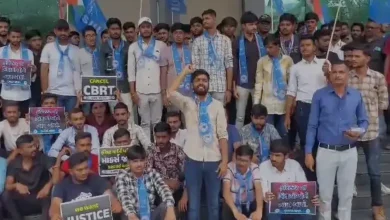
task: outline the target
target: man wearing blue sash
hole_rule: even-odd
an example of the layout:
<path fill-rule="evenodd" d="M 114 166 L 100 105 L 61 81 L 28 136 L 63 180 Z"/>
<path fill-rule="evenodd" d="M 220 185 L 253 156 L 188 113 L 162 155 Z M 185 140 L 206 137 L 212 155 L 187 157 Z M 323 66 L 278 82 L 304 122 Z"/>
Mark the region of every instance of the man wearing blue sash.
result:
<path fill-rule="evenodd" d="M 236 120 L 236 126 L 239 130 L 244 125 L 245 113 L 249 95 L 251 95 L 253 100 L 253 91 L 255 83 L 257 61 L 258 61 L 260 57 L 265 56 L 267 53 L 262 37 L 257 33 L 257 16 L 251 12 L 245 12 L 241 18 L 241 23 L 243 30 L 242 35 L 233 41 L 233 67 L 235 88 L 234 89 L 234 95 L 236 99 L 236 107 L 237 111 Z"/>
<path fill-rule="evenodd" d="M 57 40 L 53 42 L 46 44 L 41 55 L 41 77 L 42 93 L 49 93 L 57 95 L 58 99 L 58 105 L 61 107 L 65 107 L 65 111 L 69 112 L 76 106 L 77 100 L 77 94 L 81 89 L 80 64 L 77 58 L 78 56 L 79 48 L 69 43 L 69 23 L 65 20 L 61 19 L 56 23 L 55 32 L 57 36 Z"/>
<path fill-rule="evenodd" d="M 151 19 L 147 17 L 144 17 L 139 20 L 138 24 L 140 35 L 137 40 L 129 47 L 128 58 L 128 68 L 131 97 L 134 104 L 138 106 L 139 113 L 141 117 L 141 122 L 140 124 L 148 138 L 151 139 L 151 126 L 155 126 L 161 119 L 162 115 L 162 100 L 160 79 L 161 53 L 167 45 L 163 42 L 155 39 L 152 35 L 152 23 Z"/>
<path fill-rule="evenodd" d="M 34 64 L 34 57 L 32 51 L 28 49 L 28 48 L 21 44 L 21 40 L 22 36 L 21 29 L 17 27 L 12 27 L 9 31 L 9 36 L 10 43 L 6 46 L 0 48 L 0 59 L 5 60 L 2 62 L 8 62 L 11 60 L 20 60 L 29 61 L 31 64 L 32 72 L 36 72 L 36 68 Z M 17 101 L 22 118 L 28 113 L 29 104 L 31 96 L 31 91 L 29 85 L 11 85 L 3 83 L 1 90 L 1 97 L 3 101 Z M 26 77 L 31 77 L 30 75 Z"/>
<path fill-rule="evenodd" d="M 97 45 L 96 38 L 97 34 L 95 28 L 91 26 L 86 26 L 83 31 L 82 34 L 84 39 L 85 45 L 85 47 L 81 48 L 79 54 L 80 63 L 81 67 L 81 75 L 84 76 L 98 76 L 102 75 L 102 70 L 101 72 L 99 63 L 100 55 L 99 49 Z"/>

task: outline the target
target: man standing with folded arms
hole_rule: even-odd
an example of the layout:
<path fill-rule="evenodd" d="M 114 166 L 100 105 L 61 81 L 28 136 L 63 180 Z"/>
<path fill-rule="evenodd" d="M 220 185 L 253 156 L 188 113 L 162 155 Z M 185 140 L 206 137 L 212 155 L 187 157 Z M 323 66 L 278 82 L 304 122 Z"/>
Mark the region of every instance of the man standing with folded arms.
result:
<path fill-rule="evenodd" d="M 312 153 L 316 137 L 317 137 L 319 144 L 316 160 L 316 170 L 319 187 L 320 203 L 319 220 L 331 220 L 331 205 L 333 194 L 335 180 L 337 176 L 338 196 L 339 200 L 338 209 L 339 220 L 351 220 L 351 213 L 353 193 L 353 186 L 356 174 L 358 157 L 356 147 L 356 141 L 363 136 L 368 127 L 368 119 L 362 96 L 358 90 L 348 86 L 349 75 L 347 66 L 340 61 L 333 64 L 331 72 L 329 74 L 329 84 L 325 87 L 316 91 L 313 96 L 307 131 L 305 149 L 306 153 L 305 164 L 312 171 L 314 171 L 314 159 Z"/>

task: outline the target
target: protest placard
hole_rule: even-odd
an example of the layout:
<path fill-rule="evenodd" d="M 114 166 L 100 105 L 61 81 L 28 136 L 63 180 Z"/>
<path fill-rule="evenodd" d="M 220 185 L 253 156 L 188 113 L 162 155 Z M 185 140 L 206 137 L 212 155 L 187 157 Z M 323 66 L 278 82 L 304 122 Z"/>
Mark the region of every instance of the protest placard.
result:
<path fill-rule="evenodd" d="M 0 59 L 0 67 L 1 71 L 0 75 L 1 83 L 4 84 L 12 86 L 30 86 L 31 84 L 31 74 L 32 70 L 31 65 L 31 61 L 22 60 L 8 59 Z"/>
<path fill-rule="evenodd" d="M 316 194 L 316 182 L 290 182 L 288 183 L 271 183 L 271 191 L 276 198 L 269 203 L 269 213 L 284 214 L 293 214 L 316 215 L 316 207 L 311 201 Z"/>
<path fill-rule="evenodd" d="M 86 199 L 73 201 L 64 203 L 61 204 L 61 215 L 63 220 L 111 220 L 113 219 L 110 199 L 109 195 L 104 195 L 100 196 L 92 197 Z"/>
<path fill-rule="evenodd" d="M 116 76 L 82 76 L 82 102 L 105 102 L 114 101 L 116 100 L 117 78 Z"/>
<path fill-rule="evenodd" d="M 64 107 L 51 107 L 53 108 L 45 107 L 29 107 L 30 127 L 30 134 L 57 134 L 62 132 L 66 127 L 65 111 Z"/>
<path fill-rule="evenodd" d="M 99 175 L 104 177 L 115 176 L 120 170 L 125 169 L 128 167 L 127 158 L 127 152 L 130 147 L 131 146 L 127 146 L 125 147 L 117 147 L 99 148 Z"/>

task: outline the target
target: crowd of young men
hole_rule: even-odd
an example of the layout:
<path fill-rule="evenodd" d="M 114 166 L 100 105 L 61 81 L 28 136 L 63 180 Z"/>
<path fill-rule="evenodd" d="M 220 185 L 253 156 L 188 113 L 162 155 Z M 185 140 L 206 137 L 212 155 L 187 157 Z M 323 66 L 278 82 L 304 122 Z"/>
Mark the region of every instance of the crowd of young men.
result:
<path fill-rule="evenodd" d="M 386 219 L 381 195 L 389 190 L 381 184 L 379 164 L 380 149 L 387 148 L 385 141 L 388 101 L 388 89 L 390 65 L 390 39 L 385 45 L 384 27 L 370 19 L 365 25 L 356 22 L 349 28 L 346 22 L 333 22 L 319 27 L 318 14 L 306 13 L 304 24 L 300 26 L 295 16 L 287 13 L 280 16 L 278 31 L 270 34 L 272 21 L 269 15 L 257 16 L 251 12 L 244 12 L 240 20 L 241 33 L 236 36 L 238 23 L 233 17 L 226 17 L 217 27 L 215 10 L 207 9 L 198 17 L 191 18 L 190 24 L 175 23 L 171 25 L 161 23 L 154 26 L 150 18 L 140 18 L 137 25 L 114 18 L 107 19 L 107 29 L 99 35 L 92 26 L 88 26 L 80 33 L 71 30 L 66 20 L 58 20 L 54 29 L 44 40 L 38 30 L 29 30 L 23 38 L 21 29 L 12 25 L 6 17 L 0 17 L 0 58 L 32 61 L 32 86 L 12 86 L 3 84 L 0 92 L 4 120 L 0 122 L 0 135 L 4 141 L 1 149 L 0 168 L 1 216 L 4 212 L 12 219 L 19 220 L 28 215 L 42 213 L 41 219 L 61 220 L 60 204 L 105 194 L 110 196 L 112 211 L 117 217 L 132 220 L 185 218 L 191 220 L 200 220 L 203 199 L 207 205 L 207 219 L 272 219 L 315 219 L 313 216 L 269 214 L 264 205 L 276 199 L 270 188 L 271 182 L 296 182 L 317 181 L 320 195 L 312 197 L 310 202 L 319 207 L 319 220 L 330 220 L 332 199 L 335 181 L 338 189 L 338 219 L 350 220 L 357 164 L 357 147 L 362 147 L 365 154 L 370 178 L 373 216 L 375 220 Z M 59 134 L 29 135 L 29 110 L 31 106 L 44 107 L 64 107 L 68 115 L 69 127 Z M 81 76 L 117 76 L 118 102 L 102 103 L 82 103 L 80 98 Z M 99 147 L 131 146 L 127 153 L 128 169 L 120 171 L 116 177 L 107 179 L 99 177 Z M 245 113 L 250 102 L 250 114 Z M 224 199 L 221 207 L 220 191 Z M 235 120 L 235 126 L 227 122 Z M 250 115 L 250 123 L 245 124 Z"/>

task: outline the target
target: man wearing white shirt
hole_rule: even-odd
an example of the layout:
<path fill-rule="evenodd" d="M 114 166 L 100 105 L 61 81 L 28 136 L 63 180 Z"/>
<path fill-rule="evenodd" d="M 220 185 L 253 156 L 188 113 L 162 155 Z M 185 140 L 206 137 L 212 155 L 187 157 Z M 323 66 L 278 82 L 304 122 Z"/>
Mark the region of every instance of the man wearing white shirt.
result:
<path fill-rule="evenodd" d="M 161 120 L 162 114 L 162 102 L 160 80 L 161 51 L 166 47 L 166 44 L 161 41 L 156 40 L 152 35 L 152 22 L 150 18 L 144 17 L 139 20 L 138 24 L 140 35 L 137 41 L 130 45 L 128 53 L 128 69 L 131 97 L 134 104 L 138 105 L 138 111 L 141 117 L 141 126 L 149 139 L 151 136 L 151 124 L 153 127 Z"/>
<path fill-rule="evenodd" d="M 46 44 L 42 52 L 41 59 L 41 76 L 42 92 L 56 94 L 58 97 L 58 105 L 65 108 L 66 112 L 70 112 L 75 107 L 77 100 L 77 92 L 81 90 L 80 64 L 78 59 L 79 48 L 69 43 L 69 25 L 66 20 L 60 19 L 56 25 L 55 32 L 57 36 L 57 40 L 53 42 Z"/>
<path fill-rule="evenodd" d="M 31 62 L 32 68 L 32 72 L 36 72 L 36 68 L 34 64 L 34 57 L 32 51 L 27 48 L 21 44 L 22 33 L 20 28 L 16 27 L 10 28 L 8 36 L 9 40 L 9 44 L 6 46 L 0 48 L 0 59 L 9 60 L 11 59 L 16 60 L 22 60 Z M 28 113 L 29 104 L 31 96 L 30 86 L 26 85 L 22 85 L 18 86 L 14 85 L 8 85 L 3 83 L 1 90 L 1 98 L 5 101 L 9 100 L 18 102 L 20 111 L 23 118 L 27 112 Z"/>
<path fill-rule="evenodd" d="M 171 139 L 170 141 L 178 146 L 183 147 L 186 141 L 187 135 L 187 130 L 185 129 L 180 129 L 181 125 L 182 127 L 181 117 L 181 113 L 179 112 L 168 112 L 166 115 L 166 122 L 170 125 L 171 129 Z"/>
<path fill-rule="evenodd" d="M 333 37 L 332 42 L 329 49 L 330 51 L 335 53 L 338 55 L 339 59 L 344 60 L 344 53 L 342 49 L 341 49 L 346 43 L 341 40 L 341 35 L 342 23 L 338 21 L 337 20 L 336 24 Z M 334 26 L 334 21 L 329 24 L 329 28 L 332 32 L 332 30 Z"/>
<path fill-rule="evenodd" d="M 97 36 L 95 28 L 91 26 L 86 26 L 83 31 L 82 33 L 84 38 L 85 43 L 85 47 L 81 48 L 80 47 L 79 55 L 80 69 L 81 73 L 80 74 L 84 76 L 100 76 L 101 74 L 100 68 L 99 61 L 100 56 L 99 49 L 96 44 L 96 36 Z"/>

